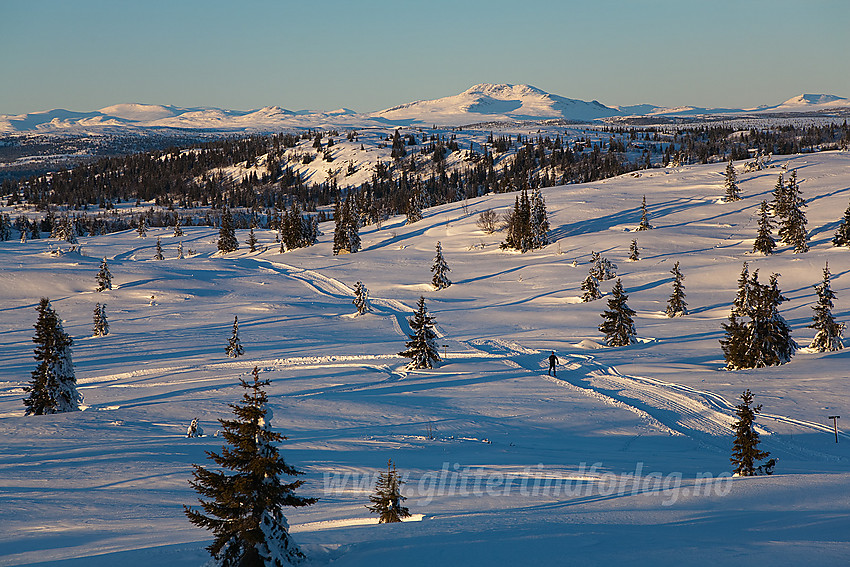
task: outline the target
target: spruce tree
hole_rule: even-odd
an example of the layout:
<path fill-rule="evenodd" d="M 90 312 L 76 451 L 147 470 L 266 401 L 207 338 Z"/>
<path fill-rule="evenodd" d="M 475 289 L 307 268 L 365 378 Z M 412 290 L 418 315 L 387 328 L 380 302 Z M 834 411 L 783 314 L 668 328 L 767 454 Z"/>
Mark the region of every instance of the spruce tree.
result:
<path fill-rule="evenodd" d="M 850 246 L 850 204 L 845 210 L 845 211 L 839 227 L 836 231 L 832 240 L 833 246 Z"/>
<path fill-rule="evenodd" d="M 581 288 L 584 293 L 582 295 L 582 302 L 589 302 L 601 298 L 602 296 L 597 278 L 591 273 L 590 272 L 582 283 Z"/>
<path fill-rule="evenodd" d="M 112 276 L 109 270 L 106 258 L 103 258 L 99 271 L 96 277 L 96 285 L 97 283 L 96 291 L 99 292 L 112 289 Z"/>
<path fill-rule="evenodd" d="M 720 342 L 727 363 L 726 368 L 730 370 L 746 368 L 758 368 L 779 365 L 789 362 L 797 347 L 796 343 L 791 337 L 791 330 L 784 318 L 778 312 L 779 305 L 787 300 L 778 288 L 778 274 L 771 274 L 769 285 L 759 283 L 757 270 L 748 278 L 746 263 L 739 284 L 738 293 L 727 323 L 723 325 L 726 335 Z"/>
<path fill-rule="evenodd" d="M 282 482 L 282 475 L 295 476 L 303 474 L 285 462 L 275 444 L 287 438 L 272 430 L 268 419 L 267 396 L 264 389 L 271 382 L 259 379 L 259 369 L 254 367 L 252 383 L 239 378 L 244 391 L 241 404 L 229 404 L 237 418 L 231 420 L 219 419 L 226 444 L 220 453 L 207 451 L 208 457 L 222 470 L 214 471 L 195 463 L 191 485 L 200 496 L 201 512 L 184 506 L 184 511 L 192 524 L 213 531 L 214 541 L 207 547 L 217 567 L 241 567 L 246 566 L 277 567 L 301 562 L 305 557 L 288 533 L 288 525 L 282 511 L 283 506 L 299 507 L 313 504 L 317 499 L 296 496 L 294 492 L 304 481 Z"/>
<path fill-rule="evenodd" d="M 803 208 L 807 206 L 806 202 L 802 197 L 796 179 L 796 170 L 792 170 L 789 182 L 786 191 L 786 214 L 782 221 L 778 232 L 779 236 L 783 243 L 794 246 L 794 253 L 798 253 L 807 252 L 809 249 L 807 241 L 807 232 L 806 228 L 807 220 Z"/>
<path fill-rule="evenodd" d="M 638 242 L 635 238 L 631 242 L 630 247 L 629 258 L 628 256 L 629 261 L 639 261 L 640 255 L 638 246 Z"/>
<path fill-rule="evenodd" d="M 413 333 L 407 335 L 411 340 L 406 343 L 407 350 L 397 354 L 412 360 L 406 368 L 410 369 L 433 368 L 435 364 L 441 362 L 438 352 L 438 348 L 434 341 L 437 337 L 434 327 L 434 317 L 427 314 L 424 297 L 420 297 L 415 315 L 407 320 Z"/>
<path fill-rule="evenodd" d="M 773 198 L 772 203 L 773 214 L 779 219 L 784 219 L 787 215 L 787 196 L 786 187 L 784 181 L 783 173 L 780 171 L 776 184 L 772 193 Z"/>
<path fill-rule="evenodd" d="M 726 196 L 725 198 L 726 202 L 732 202 L 740 200 L 740 190 L 738 186 L 736 172 L 732 161 L 730 160 L 726 168 L 725 177 L 725 182 L 724 184 L 726 192 Z"/>
<path fill-rule="evenodd" d="M 184 235 L 184 232 L 183 232 L 179 215 L 175 215 L 174 233 L 173 234 L 174 237 L 179 237 Z"/>
<path fill-rule="evenodd" d="M 646 199 L 644 194 L 642 201 L 641 210 L 641 219 L 639 225 L 636 230 L 641 231 L 653 229 L 654 227 L 650 224 L 646 204 Z"/>
<path fill-rule="evenodd" d="M 353 302 L 357 309 L 357 314 L 361 315 L 367 312 L 371 311 L 371 307 L 368 295 L 368 290 L 364 284 L 361 281 L 355 282 L 354 291 L 355 296 Z"/>
<path fill-rule="evenodd" d="M 157 238 L 156 247 L 156 251 L 154 259 L 157 260 L 162 260 L 164 259 L 162 247 L 161 242 L 161 238 L 159 237 Z"/>
<path fill-rule="evenodd" d="M 755 476 L 755 462 L 769 456 L 769 452 L 759 451 L 758 446 L 760 442 L 759 435 L 754 428 L 755 417 L 760 413 L 762 406 L 752 407 L 754 397 L 748 388 L 741 396 L 741 403 L 736 406 L 736 415 L 738 419 L 732 426 L 735 436 L 732 454 L 730 461 L 733 465 L 733 473 L 738 476 Z"/>
<path fill-rule="evenodd" d="M 439 240 L 436 244 L 436 253 L 431 270 L 434 273 L 431 281 L 436 290 L 441 290 L 450 286 L 452 282 L 450 280 L 447 274 L 450 270 L 442 254 L 441 242 Z"/>
<path fill-rule="evenodd" d="M 232 214 L 228 207 L 224 207 L 222 215 L 217 246 L 218 250 L 223 253 L 227 253 L 235 251 L 239 249 L 238 241 L 236 237 L 235 228 Z"/>
<path fill-rule="evenodd" d="M 763 200 L 760 207 L 759 212 L 758 232 L 754 243 L 753 252 L 758 252 L 767 255 L 771 255 L 776 245 L 776 243 L 772 235 L 772 222 L 769 216 L 767 201 Z"/>
<path fill-rule="evenodd" d="M 106 304 L 97 303 L 93 312 L 93 337 L 100 337 L 108 335 L 109 331 L 108 323 L 105 311 Z"/>
<path fill-rule="evenodd" d="M 244 350 L 241 344 L 238 334 L 238 316 L 235 315 L 232 330 L 232 334 L 225 349 L 225 352 L 228 357 L 236 358 L 244 354 Z"/>
<path fill-rule="evenodd" d="M 521 251 L 523 253 L 534 248 L 531 221 L 532 223 L 532 215 L 531 202 L 528 197 L 526 190 L 523 190 L 520 195 L 515 198 L 515 203 L 513 211 L 507 216 L 506 237 L 505 241 L 501 244 L 501 248 L 512 248 Z"/>
<path fill-rule="evenodd" d="M 399 479 L 396 467 L 390 459 L 387 464 L 387 473 L 380 473 L 375 488 L 375 494 L 370 496 L 371 506 L 366 506 L 370 511 L 379 515 L 379 523 L 390 523 L 401 522 L 403 518 L 411 516 L 408 509 L 400 504 L 407 499 L 401 495 L 400 487 L 404 482 Z"/>
<path fill-rule="evenodd" d="M 253 223 L 250 227 L 249 232 L 247 239 L 247 244 L 249 248 L 250 252 L 257 252 L 257 245 L 258 241 L 254 232 L 254 227 Z"/>
<path fill-rule="evenodd" d="M 183 245 L 182 241 L 179 241 L 177 247 L 177 257 L 178 259 L 182 259 L 184 258 Z"/>
<path fill-rule="evenodd" d="M 823 270 L 823 278 L 822 282 L 814 286 L 818 297 L 816 305 L 812 307 L 814 311 L 812 324 L 807 326 L 816 330 L 816 333 L 808 348 L 819 352 L 837 351 L 843 348 L 842 337 L 845 325 L 835 321 L 831 312 L 835 295 L 830 286 L 830 280 L 831 276 L 827 262 Z"/>
<path fill-rule="evenodd" d="M 423 192 L 421 187 L 418 186 L 414 188 L 408 203 L 406 224 L 410 224 L 422 220 L 423 216 L 423 210 L 425 206 Z"/>
<path fill-rule="evenodd" d="M 146 237 L 147 233 L 145 220 L 143 215 L 139 215 L 137 230 L 138 237 L 143 238 L 141 237 Z"/>
<path fill-rule="evenodd" d="M 612 290 L 612 295 L 608 302 L 608 309 L 600 316 L 605 320 L 599 326 L 599 330 L 605 334 L 605 341 L 608 346 L 614 347 L 630 345 L 637 336 L 632 316 L 636 313 L 627 304 L 628 297 L 625 293 L 619 278 Z"/>
<path fill-rule="evenodd" d="M 532 192 L 530 200 L 530 245 L 531 249 L 539 249 L 549 244 L 548 232 L 550 227 L 546 207 L 545 201 L 539 188 L 535 188 Z"/>
<path fill-rule="evenodd" d="M 28 386 L 23 387 L 29 395 L 23 401 L 26 408 L 25 415 L 41 415 L 73 411 L 77 411 L 83 397 L 77 392 L 71 352 L 72 339 L 64 332 L 60 319 L 51 306 L 48 298 L 41 298 L 37 311 L 38 317 L 35 327 L 36 331 L 33 341 L 38 346 L 34 349 L 37 368 L 31 373 L 32 378 Z"/>
<path fill-rule="evenodd" d="M 668 301 L 666 312 L 668 317 L 685 316 L 688 312 L 685 300 L 686 295 L 684 291 L 684 285 L 683 283 L 684 277 L 679 268 L 680 264 L 677 260 L 670 272 L 673 276 L 672 289 L 672 294 Z"/>
<path fill-rule="evenodd" d="M 591 267 L 589 273 L 595 277 L 598 281 L 606 281 L 615 278 L 617 266 L 606 258 L 602 257 L 600 253 L 593 251 L 591 253 Z"/>
<path fill-rule="evenodd" d="M 333 216 L 334 220 L 333 255 L 337 255 L 343 251 L 348 251 L 349 241 L 348 233 L 349 225 L 349 221 L 344 216 L 344 209 L 338 193 L 334 205 L 334 212 Z"/>
<path fill-rule="evenodd" d="M 348 226 L 348 235 L 347 250 L 351 253 L 355 253 L 359 251 L 361 247 L 361 240 L 359 235 L 360 223 L 360 216 L 358 208 L 354 198 L 349 194 L 346 199 L 345 204 L 345 216 Z"/>

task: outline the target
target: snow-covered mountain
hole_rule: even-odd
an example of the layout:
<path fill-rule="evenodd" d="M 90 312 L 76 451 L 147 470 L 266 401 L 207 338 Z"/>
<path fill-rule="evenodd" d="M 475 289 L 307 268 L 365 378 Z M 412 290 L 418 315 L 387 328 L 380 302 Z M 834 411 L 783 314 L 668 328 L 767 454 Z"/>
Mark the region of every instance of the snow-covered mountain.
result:
<path fill-rule="evenodd" d="M 176 129 L 230 132 L 268 132 L 299 128 L 335 128 L 422 124 L 426 125 L 455 126 L 494 121 L 564 120 L 586 122 L 620 116 L 685 116 L 752 113 L 818 112 L 835 109 L 850 109 L 850 99 L 828 94 L 803 94 L 776 105 L 765 105 L 748 109 L 712 108 L 689 106 L 665 107 L 649 104 L 606 106 L 595 100 L 589 102 L 553 94 L 529 85 L 497 84 L 484 83 L 476 85 L 459 94 L 436 99 L 415 101 L 374 112 L 359 113 L 345 108 L 332 111 L 308 110 L 293 111 L 277 106 L 245 111 L 206 107 L 187 108 L 167 105 L 119 104 L 88 112 L 82 112 L 57 109 L 18 115 L 0 115 L 0 134 L 73 132 L 77 133 L 130 131 L 142 129 Z"/>
<path fill-rule="evenodd" d="M 457 95 L 426 101 L 416 101 L 377 112 L 372 116 L 398 121 L 423 121 L 438 124 L 465 124 L 486 121 L 515 121 L 549 119 L 563 119 L 581 121 L 588 121 L 620 114 L 618 110 L 606 106 L 596 101 L 588 102 L 555 95 L 529 85 L 485 84 L 476 85 Z"/>

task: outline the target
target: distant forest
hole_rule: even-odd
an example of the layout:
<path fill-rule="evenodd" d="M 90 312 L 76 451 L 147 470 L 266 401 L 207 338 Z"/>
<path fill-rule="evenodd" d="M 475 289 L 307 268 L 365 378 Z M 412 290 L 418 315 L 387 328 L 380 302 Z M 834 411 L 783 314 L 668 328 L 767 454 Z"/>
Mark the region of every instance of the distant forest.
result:
<path fill-rule="evenodd" d="M 153 201 L 167 211 L 147 213 L 147 226 L 174 224 L 178 209 L 237 209 L 237 226 L 267 226 L 283 211 L 295 204 L 303 211 L 316 211 L 351 193 L 366 224 L 406 212 L 413 201 L 429 206 L 468 199 L 492 192 L 503 192 L 593 181 L 651 167 L 747 159 L 759 154 L 788 154 L 847 148 L 850 143 L 850 131 L 845 120 L 842 124 L 802 126 L 789 125 L 738 130 L 726 126 L 670 127 L 608 127 L 596 132 L 597 139 L 564 140 L 560 136 L 482 135 L 483 151 L 461 148 L 449 131 L 416 135 L 388 132 L 385 145 L 392 148 L 391 158 L 376 165 L 369 181 L 353 186 L 338 186 L 336 178 L 322 183 L 308 183 L 294 170 L 292 160 L 321 159 L 323 144 L 333 144 L 333 138 L 357 142 L 357 133 L 315 132 L 221 139 L 186 146 L 106 158 L 55 173 L 2 182 L 0 194 L 7 205 L 31 204 L 53 216 L 58 207 L 73 209 L 79 234 L 110 232 L 135 226 L 135 220 L 116 213 L 116 204 Z M 218 169 L 239 164 L 250 167 L 262 157 L 263 167 L 235 182 L 217 175 Z M 181 216 L 182 224 L 217 224 L 218 213 Z M 445 167 L 446 159 L 453 152 L 465 152 L 461 166 Z M 285 152 L 297 146 L 311 149 L 312 153 Z"/>

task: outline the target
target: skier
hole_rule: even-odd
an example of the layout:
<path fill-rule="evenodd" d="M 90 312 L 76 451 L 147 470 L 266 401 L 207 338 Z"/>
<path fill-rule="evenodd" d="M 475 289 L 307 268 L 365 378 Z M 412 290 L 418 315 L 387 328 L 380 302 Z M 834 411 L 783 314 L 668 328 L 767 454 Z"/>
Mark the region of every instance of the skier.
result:
<path fill-rule="evenodd" d="M 560 362 L 553 350 L 548 358 L 549 364 L 549 369 L 547 373 L 553 376 L 556 376 L 556 365 Z"/>

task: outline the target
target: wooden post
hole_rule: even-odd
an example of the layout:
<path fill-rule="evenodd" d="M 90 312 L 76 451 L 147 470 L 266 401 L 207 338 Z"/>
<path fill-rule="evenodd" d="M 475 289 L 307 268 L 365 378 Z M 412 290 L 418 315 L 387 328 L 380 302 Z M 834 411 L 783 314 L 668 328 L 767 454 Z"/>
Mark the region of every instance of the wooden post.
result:
<path fill-rule="evenodd" d="M 833 420 L 834 424 L 835 442 L 838 443 L 839 441 L 837 430 L 837 419 L 841 418 L 839 416 L 828 416 L 828 418 Z"/>

